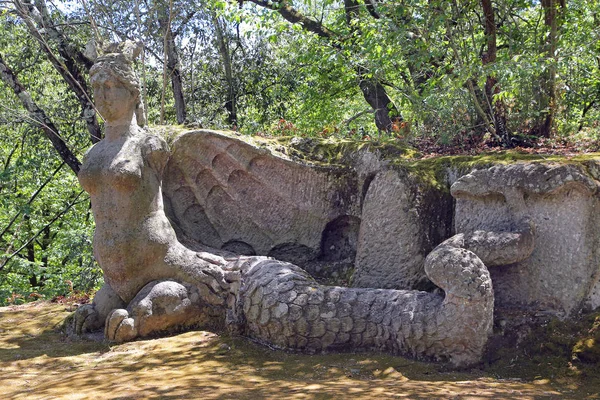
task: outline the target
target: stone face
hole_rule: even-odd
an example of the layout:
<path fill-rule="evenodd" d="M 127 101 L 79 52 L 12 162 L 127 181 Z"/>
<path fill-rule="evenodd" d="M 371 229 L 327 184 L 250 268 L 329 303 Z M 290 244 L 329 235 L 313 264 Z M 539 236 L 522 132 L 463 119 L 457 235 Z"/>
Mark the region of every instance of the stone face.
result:
<path fill-rule="evenodd" d="M 581 309 L 582 303 L 594 299 L 593 288 L 599 278 L 598 253 L 600 234 L 598 212 L 597 184 L 582 168 L 574 165 L 532 164 L 515 164 L 506 166 L 498 166 L 470 173 L 453 184 L 452 193 L 456 200 L 455 223 L 457 232 L 473 233 L 477 230 L 513 230 L 526 219 L 535 227 L 535 246 L 530 257 L 518 262 L 491 270 L 498 305 L 550 312 L 562 317 L 567 316 Z"/>

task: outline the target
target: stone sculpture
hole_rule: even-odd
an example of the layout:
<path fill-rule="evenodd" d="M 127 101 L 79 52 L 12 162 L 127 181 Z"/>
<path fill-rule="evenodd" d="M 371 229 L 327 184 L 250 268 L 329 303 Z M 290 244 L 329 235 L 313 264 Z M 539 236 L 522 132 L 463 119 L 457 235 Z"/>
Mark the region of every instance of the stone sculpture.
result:
<path fill-rule="evenodd" d="M 220 266 L 227 264 L 223 258 L 210 253 L 189 251 L 179 243 L 164 212 L 161 188 L 161 175 L 169 155 L 166 143 L 162 139 L 148 135 L 137 125 L 136 112 L 139 102 L 139 86 L 130 64 L 135 56 L 135 46 L 128 46 L 129 51 L 107 54 L 97 59 L 90 72 L 91 83 L 94 88 L 96 107 L 105 120 L 105 138 L 86 153 L 79 177 L 81 184 L 90 195 L 96 226 L 94 238 L 94 254 L 103 271 L 106 285 L 95 304 L 104 303 L 103 298 L 109 298 L 111 302 L 128 304 L 147 283 L 156 280 L 173 279 L 194 284 L 201 289 L 205 300 L 209 300 L 208 304 L 223 302 L 221 290 L 230 287 Z M 166 296 L 180 296 L 183 286 L 174 283 L 165 289 Z M 106 315 L 93 313 L 88 310 L 81 313 L 90 313 L 92 318 L 88 324 L 103 324 Z M 186 308 L 179 305 L 178 312 Z M 93 307 L 106 311 L 105 307 Z"/>
<path fill-rule="evenodd" d="M 352 285 L 356 287 L 371 287 L 397 289 L 425 289 L 432 287 L 424 272 L 424 259 L 431 250 L 450 235 L 452 202 L 449 192 L 426 184 L 403 171 L 385 165 L 390 162 L 366 149 L 334 149 L 338 142 L 330 143 L 333 152 L 343 154 L 342 163 L 327 162 L 313 165 L 290 159 L 285 152 L 301 151 L 305 154 L 313 151 L 311 139 L 293 139 L 284 146 L 261 147 L 261 142 L 250 143 L 234 135 L 208 130 L 185 132 L 175 139 L 163 178 L 163 187 L 167 211 L 182 239 L 244 254 L 266 255 L 296 264 L 317 277 L 347 278 L 349 271 L 353 271 Z"/>
<path fill-rule="evenodd" d="M 108 53 L 98 59 L 91 71 L 91 83 L 94 88 L 97 108 L 106 121 L 105 138 L 87 152 L 79 177 L 81 184 L 90 193 L 96 225 L 94 253 L 104 273 L 106 283 L 91 304 L 79 308 L 74 319 L 77 333 L 104 327 L 106 338 L 120 342 L 194 326 L 226 328 L 280 348 L 313 352 L 341 349 L 364 350 L 375 349 L 427 359 L 446 360 L 456 366 L 464 366 L 479 361 L 492 326 L 494 299 L 491 279 L 485 263 L 516 262 L 528 257 L 533 247 L 533 226 L 526 220 L 515 230 L 476 232 L 453 236 L 435 248 L 424 260 L 424 270 L 431 281 L 442 290 L 429 291 L 336 287 L 318 284 L 304 269 L 290 263 L 262 256 L 243 256 L 195 245 L 193 251 L 181 244 L 165 212 L 162 191 L 163 173 L 169 157 L 167 145 L 162 139 L 147 134 L 136 125 L 136 110 L 139 106 L 139 88 L 131 67 L 135 46 L 122 46 L 119 53 Z M 215 175 L 228 168 L 226 158 L 220 166 L 215 166 Z M 228 170 L 226 177 L 245 178 Z M 227 229 L 235 230 L 235 221 L 229 221 Z M 240 246 L 230 246 L 229 250 L 239 250 Z M 506 251 L 515 245 L 518 251 Z"/>
<path fill-rule="evenodd" d="M 503 260 L 503 267 L 489 270 L 494 282 L 497 306 L 504 308 L 515 308 L 553 315 L 563 318 L 568 317 L 586 308 L 597 308 L 600 304 L 598 295 L 594 293 L 594 285 L 598 286 L 600 271 L 598 267 L 600 228 L 597 178 L 593 178 L 594 170 L 598 168 L 596 163 L 590 163 L 587 169 L 584 165 L 564 164 L 518 163 L 510 165 L 499 165 L 469 173 L 454 183 L 451 188 L 452 195 L 456 198 L 455 222 L 457 231 L 468 233 L 478 230 L 500 229 L 511 230 L 523 230 L 516 223 L 526 221 L 535 225 L 537 238 L 533 254 L 520 262 Z M 474 251 L 482 257 L 481 252 Z"/>
<path fill-rule="evenodd" d="M 164 177 L 165 198 L 171 206 L 168 214 L 180 229 L 179 237 L 225 249 L 233 244 L 248 254 L 271 255 L 294 263 L 318 278 L 354 272 L 350 286 L 359 287 L 432 290 L 424 268 L 427 255 L 455 231 L 480 242 L 499 240 L 496 261 L 484 253 L 482 248 L 468 247 L 483 260 L 490 271 L 494 285 L 496 315 L 503 319 L 520 314 L 566 318 L 600 307 L 600 228 L 599 198 L 600 164 L 592 155 L 573 159 L 533 160 L 494 165 L 494 160 L 481 162 L 463 158 L 419 162 L 411 169 L 394 153 L 391 158 L 370 144 L 362 148 L 352 147 L 340 150 L 344 143 L 300 138 L 275 146 L 254 139 L 244 141 L 237 135 L 211 131 L 189 131 L 175 139 Z M 527 231 L 535 225 L 535 244 L 531 235 L 520 236 L 528 245 L 506 235 Z M 319 150 L 319 146 L 342 156 L 333 159 Z M 262 209 L 260 201 L 267 201 L 275 207 Z M 505 236 L 495 237 L 487 232 L 503 232 Z M 315 160 L 316 165 L 306 164 L 305 159 Z"/>

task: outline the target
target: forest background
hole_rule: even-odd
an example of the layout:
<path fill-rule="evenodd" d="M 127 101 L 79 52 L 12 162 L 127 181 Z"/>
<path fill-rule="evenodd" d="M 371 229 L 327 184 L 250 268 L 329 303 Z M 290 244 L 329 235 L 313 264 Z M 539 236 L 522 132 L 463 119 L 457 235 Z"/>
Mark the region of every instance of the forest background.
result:
<path fill-rule="evenodd" d="M 127 39 L 141 40 L 145 47 L 137 66 L 149 125 L 177 125 L 235 130 L 247 135 L 328 137 L 401 142 L 429 153 L 476 152 L 517 147 L 550 151 L 554 148 L 581 151 L 597 150 L 600 134 L 600 2 L 596 0 L 277 0 L 162 0 L 80 0 L 74 1 L 0 0 L 0 306 L 89 292 L 100 285 L 103 277 L 92 256 L 93 219 L 88 198 L 75 179 L 85 150 L 102 138 L 102 117 L 96 112 L 87 76 L 99 45 Z"/>

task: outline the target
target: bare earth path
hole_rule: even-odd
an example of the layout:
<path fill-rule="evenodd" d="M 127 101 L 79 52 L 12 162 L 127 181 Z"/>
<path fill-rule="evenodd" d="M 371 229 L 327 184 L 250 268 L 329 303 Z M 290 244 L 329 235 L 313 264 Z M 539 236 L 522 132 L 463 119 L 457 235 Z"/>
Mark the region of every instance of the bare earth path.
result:
<path fill-rule="evenodd" d="M 40 302 L 20 306 L 0 308 L 0 399 L 217 399 L 249 399 L 272 398 L 286 399 L 329 398 L 360 398 L 371 399 L 394 398 L 427 399 L 436 398 L 475 399 L 600 398 L 600 387 L 596 378 L 592 382 L 581 377 L 552 376 L 552 368 L 545 368 L 542 373 L 529 379 L 516 377 L 511 370 L 475 369 L 463 372 L 446 371 L 443 367 L 380 354 L 336 354 L 316 356 L 293 354 L 270 350 L 242 339 L 235 339 L 206 332 L 190 332 L 170 337 L 111 346 L 101 342 L 68 340 L 55 329 L 68 314 L 64 305 Z"/>

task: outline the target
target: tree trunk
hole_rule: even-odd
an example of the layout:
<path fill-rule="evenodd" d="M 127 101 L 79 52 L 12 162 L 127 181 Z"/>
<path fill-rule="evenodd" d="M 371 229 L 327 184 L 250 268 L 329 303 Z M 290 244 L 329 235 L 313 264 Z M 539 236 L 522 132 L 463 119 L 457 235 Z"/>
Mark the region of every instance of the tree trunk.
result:
<path fill-rule="evenodd" d="M 393 129 L 395 125 L 402 121 L 401 115 L 389 97 L 380 81 L 375 78 L 368 77 L 365 69 L 359 66 L 356 71 L 359 82 L 359 86 L 367 103 L 375 110 L 375 123 L 379 131 L 389 132 Z M 352 32 L 360 34 L 360 30 L 357 27 L 357 22 L 360 17 L 358 0 L 344 0 L 344 4 L 346 17 L 346 23 Z"/>
<path fill-rule="evenodd" d="M 543 47 L 548 66 L 541 77 L 540 109 L 542 117 L 534 128 L 532 134 L 538 137 L 549 137 L 553 126 L 556 109 L 556 84 L 555 80 L 556 70 L 556 54 L 558 39 L 558 10 L 559 0 L 541 0 L 541 4 L 544 14 L 544 22 L 547 32 L 544 42 Z M 560 7 L 565 8 L 565 0 L 560 0 Z"/>
<path fill-rule="evenodd" d="M 215 29 L 218 48 L 224 67 L 227 87 L 227 98 L 225 102 L 225 107 L 228 113 L 228 124 L 231 126 L 237 126 L 237 92 L 232 69 L 232 62 L 228 44 L 226 40 L 225 35 L 218 17 L 213 16 L 213 22 Z"/>
<path fill-rule="evenodd" d="M 169 39 L 168 37 L 172 32 L 170 28 L 172 15 L 173 4 L 173 0 L 169 0 L 168 14 L 159 14 L 158 20 L 160 29 L 163 33 L 163 61 L 162 84 L 161 97 L 160 118 L 159 122 L 162 126 L 165 122 L 165 113 L 166 91 L 167 86 L 168 64 L 168 45 Z"/>
<path fill-rule="evenodd" d="M 184 124 L 187 120 L 187 116 L 185 100 L 183 93 L 183 87 L 181 73 L 179 69 L 179 57 L 177 51 L 175 40 L 177 34 L 173 32 L 172 25 L 173 0 L 170 0 L 167 13 L 160 12 L 158 20 L 159 26 L 164 35 L 163 47 L 164 53 L 163 80 L 163 89 L 161 103 L 161 115 L 160 119 L 162 125 L 164 122 L 164 108 L 167 74 L 169 77 L 173 93 L 177 123 Z"/>
<path fill-rule="evenodd" d="M 357 1 L 355 0 L 344 0 L 344 5 L 346 17 L 346 22 L 349 27 L 351 27 L 353 19 L 354 20 L 358 20 L 359 16 L 359 5 Z"/>
<path fill-rule="evenodd" d="M 191 108 L 193 119 L 196 115 L 195 102 L 196 104 L 195 95 L 195 78 L 193 64 L 189 69 L 189 76 L 188 80 L 189 84 L 190 102 L 188 103 Z M 190 64 L 192 64 L 195 57 L 198 38 L 191 38 L 193 44 L 192 49 L 190 55 Z"/>
<path fill-rule="evenodd" d="M 147 108 L 148 104 L 147 95 L 147 88 L 146 69 L 145 60 L 146 46 L 144 46 L 141 53 L 141 87 L 142 91 L 141 92 L 142 102 L 144 106 L 142 110 L 143 115 L 141 117 L 144 127 L 148 122 L 148 113 Z M 140 11 L 139 0 L 135 0 L 135 12 L 138 32 L 141 35 L 143 31 L 142 26 Z M 140 118 L 137 118 L 138 125 L 140 125 Z"/>
<path fill-rule="evenodd" d="M 511 139 L 506 124 L 506 108 L 502 100 L 494 100 L 494 96 L 501 91 L 497 83 L 497 79 L 493 75 L 488 75 L 486 79 L 485 88 L 485 93 L 491 112 L 490 112 L 494 125 L 497 138 L 503 142 L 505 146 L 512 146 Z M 494 10 L 492 5 L 491 0 L 481 0 L 485 20 L 484 27 L 487 40 L 487 50 L 482 59 L 482 65 L 492 64 L 496 61 L 497 51 L 496 26 Z"/>
<path fill-rule="evenodd" d="M 402 121 L 402 117 L 399 111 L 389 97 L 380 81 L 375 78 L 371 78 L 367 77 L 367 72 L 360 66 L 354 68 L 357 75 L 359 86 L 367 103 L 375 110 L 375 121 L 376 125 L 379 130 L 388 132 L 392 130 L 396 122 Z M 285 19 L 289 22 L 295 24 L 300 24 L 304 30 L 308 31 L 328 40 L 333 48 L 341 49 L 340 42 L 347 40 L 326 27 L 320 22 L 305 16 L 290 5 L 288 0 L 281 0 L 277 3 L 266 0 L 248 0 L 262 7 L 276 11 Z M 344 0 L 346 16 L 346 20 L 349 24 L 354 19 L 359 18 L 359 8 L 357 0 Z"/>
<path fill-rule="evenodd" d="M 26 253 L 24 257 L 29 263 L 34 264 L 36 261 L 35 243 L 33 242 L 28 243 L 24 249 Z M 40 286 L 37 275 L 35 273 L 31 273 L 28 278 L 31 288 Z M 32 229 L 31 228 L 31 222 L 29 214 L 25 214 L 23 219 L 27 227 L 27 231 L 31 234 Z M 19 257 L 23 257 L 21 254 Z"/>
<path fill-rule="evenodd" d="M 89 70 L 94 63 L 84 56 L 82 52 L 74 46 L 64 34 L 56 29 L 56 25 L 52 20 L 44 0 L 35 0 L 35 6 L 28 0 L 22 1 L 14 0 L 15 8 L 18 15 L 22 18 L 33 37 L 39 42 L 42 50 L 75 94 L 82 108 L 81 116 L 85 120 L 91 143 L 97 143 L 103 136 L 97 119 L 95 107 L 91 99 L 90 92 L 84 75 L 84 70 Z M 56 56 L 48 45 L 47 38 L 56 44 L 60 58 Z"/>
<path fill-rule="evenodd" d="M 42 232 L 43 234 L 39 236 L 41 240 L 32 241 L 28 243 L 26 248 L 27 252 L 27 258 L 32 264 L 37 262 L 36 258 L 35 245 L 37 242 L 41 255 L 41 267 L 43 272 L 48 266 L 48 262 L 49 260 L 47 251 L 51 242 L 51 230 L 49 224 L 43 228 Z M 29 277 L 30 285 L 33 287 L 43 287 L 47 276 L 41 271 L 39 275 L 33 274 Z M 46 218 L 50 215 L 48 210 L 44 210 L 43 214 Z M 29 221 L 29 216 L 25 215 L 25 219 Z"/>
<path fill-rule="evenodd" d="M 27 245 L 26 250 L 27 254 L 26 257 L 27 261 L 33 264 L 36 260 L 35 259 L 35 246 L 33 242 Z M 28 277 L 30 285 L 32 288 L 40 286 L 40 283 L 36 274 L 34 273 L 30 273 L 32 274 Z"/>
<path fill-rule="evenodd" d="M 496 137 L 496 129 L 489 115 L 485 110 L 485 106 L 482 101 L 483 100 L 479 94 L 480 91 L 477 82 L 473 77 L 466 80 L 466 86 L 471 98 L 476 112 L 479 118 L 482 120 L 486 130 Z M 462 68 L 464 68 L 464 62 L 461 57 L 454 39 L 453 26 L 451 23 L 452 18 L 445 18 L 444 21 L 446 29 L 446 37 L 448 41 L 458 65 Z M 458 11 L 455 3 L 453 3 L 453 11 L 455 15 L 458 15 Z M 480 138 L 477 139 L 479 142 Z"/>
<path fill-rule="evenodd" d="M 166 50 L 167 54 L 167 68 L 169 72 L 174 99 L 177 120 L 178 124 L 183 124 L 187 122 L 187 113 L 185 100 L 183 90 L 183 86 L 181 74 L 179 67 L 179 58 L 176 47 L 175 38 L 170 26 L 168 26 L 169 31 Z"/>
<path fill-rule="evenodd" d="M 381 83 L 375 79 L 371 78 L 366 78 L 364 72 L 361 68 L 357 68 L 357 73 L 359 81 L 359 86 L 367 103 L 375 110 L 375 122 L 378 129 L 382 131 L 388 132 L 392 130 L 394 125 L 402 121 L 402 117 L 391 100 L 390 99 Z"/>
<path fill-rule="evenodd" d="M 39 240 L 36 242 L 39 246 L 41 253 L 41 258 L 42 268 L 47 268 L 49 259 L 48 255 L 48 251 L 47 251 L 51 244 L 52 240 L 51 227 L 50 225 L 46 225 L 43 229 L 43 234 L 39 236 Z M 50 213 L 48 209 L 44 209 L 43 216 L 48 218 L 50 217 Z M 45 280 L 44 276 L 40 276 L 40 281 L 39 279 L 40 285 Z"/>

